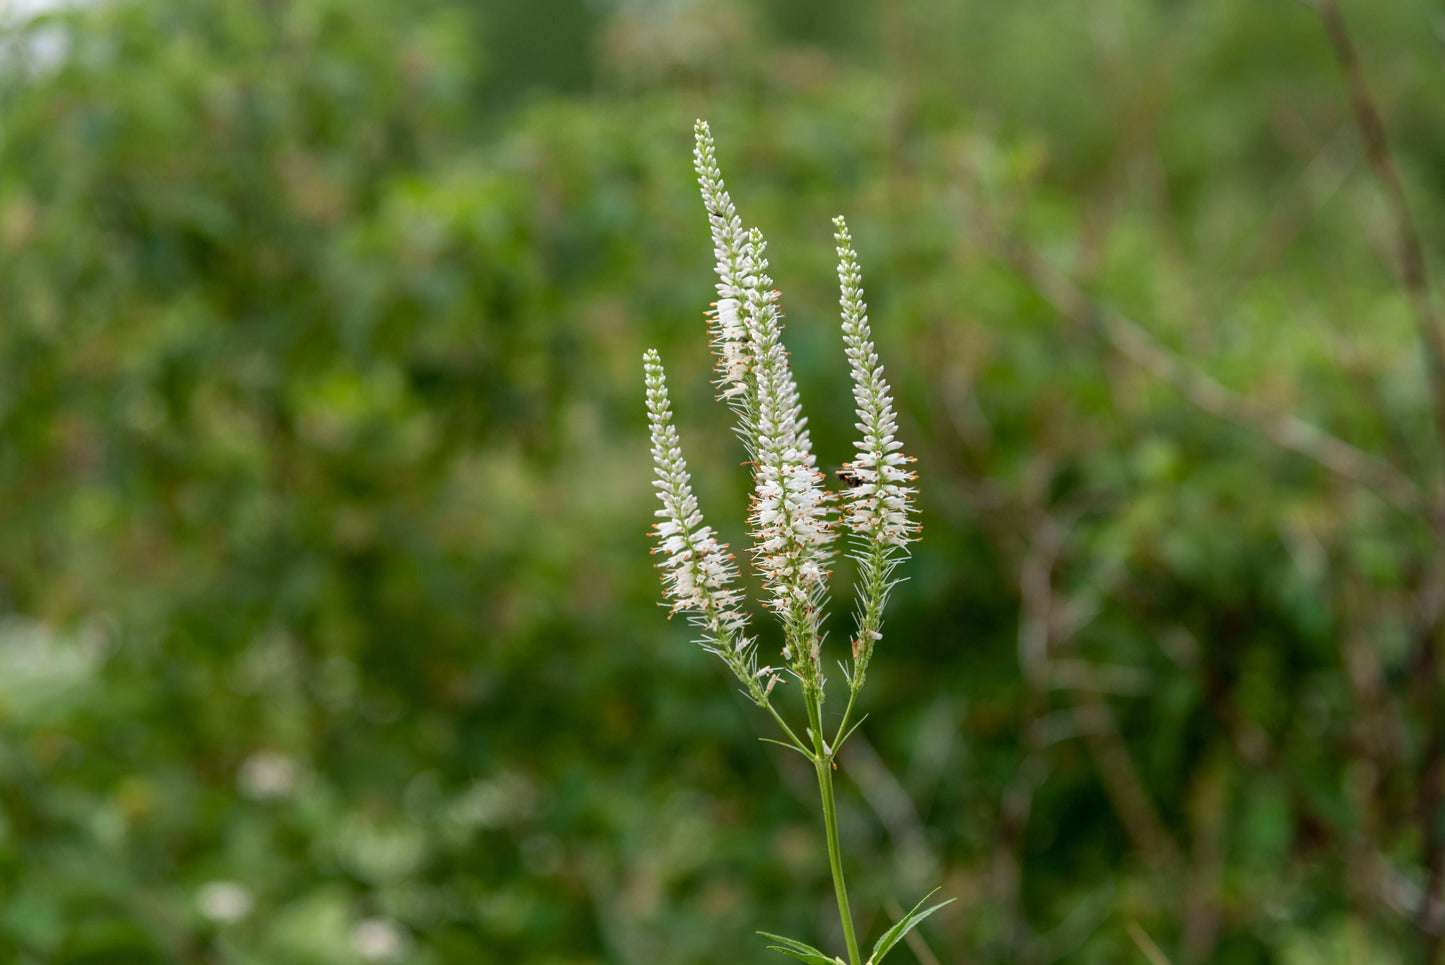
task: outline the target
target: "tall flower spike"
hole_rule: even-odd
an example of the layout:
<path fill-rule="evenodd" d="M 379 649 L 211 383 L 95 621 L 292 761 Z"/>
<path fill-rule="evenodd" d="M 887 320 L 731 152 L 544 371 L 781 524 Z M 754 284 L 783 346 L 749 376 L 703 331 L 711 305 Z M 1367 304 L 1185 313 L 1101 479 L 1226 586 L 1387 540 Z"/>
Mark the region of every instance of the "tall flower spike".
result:
<path fill-rule="evenodd" d="M 751 357 L 746 328 L 741 319 L 744 271 L 748 256 L 747 237 L 727 190 L 717 163 L 712 135 L 706 122 L 698 120 L 695 125 L 694 166 L 707 212 L 716 261 L 718 300 L 709 314 L 712 344 L 718 359 L 716 384 L 721 391 L 721 397 L 737 408 L 745 424 L 752 421 L 755 402 L 754 381 L 751 377 Z"/>
<path fill-rule="evenodd" d="M 769 604 L 787 624 L 800 652 L 785 653 L 785 658 L 807 685 L 821 687 L 820 651 L 821 602 L 827 587 L 826 561 L 831 557 L 830 493 L 823 489 L 801 411 L 798 393 L 781 339 L 777 296 L 766 273 L 765 242 L 757 228 L 749 233 L 743 311 L 756 366 L 757 412 L 751 440 L 756 474 L 751 518 L 755 563 L 771 596 Z"/>
<path fill-rule="evenodd" d="M 693 492 L 672 415 L 663 366 L 656 350 L 649 349 L 644 356 L 646 397 L 656 478 L 653 483 L 662 506 L 654 514 L 658 519 L 653 528 L 658 544 L 653 552 L 665 556 L 659 565 L 666 597 L 672 601 L 671 611 L 687 613 L 691 623 L 702 630 L 704 647 L 722 658 L 743 683 L 751 697 L 761 705 L 765 699 L 753 667 L 753 641 L 743 633 L 749 618 L 741 608 L 742 592 L 731 587 L 737 576 L 733 558 L 704 521 Z"/>
<path fill-rule="evenodd" d="M 850 682 L 855 692 L 861 688 L 874 645 L 881 635 L 881 617 L 889 590 L 895 584 L 889 580 L 895 566 L 908 555 L 907 544 L 917 538 L 918 527 L 912 505 L 915 490 L 908 485 L 917 475 L 906 468 L 911 459 L 902 453 L 902 443 L 897 440 L 897 422 L 890 391 L 872 341 L 858 263 L 845 220 L 840 216 L 835 219 L 843 337 L 853 383 L 858 428 L 863 435 L 855 444 L 856 458 L 845 468 L 852 484 L 844 493 L 846 523 L 851 531 L 854 557 L 860 562 L 858 632 L 853 643 L 853 670 Z"/>

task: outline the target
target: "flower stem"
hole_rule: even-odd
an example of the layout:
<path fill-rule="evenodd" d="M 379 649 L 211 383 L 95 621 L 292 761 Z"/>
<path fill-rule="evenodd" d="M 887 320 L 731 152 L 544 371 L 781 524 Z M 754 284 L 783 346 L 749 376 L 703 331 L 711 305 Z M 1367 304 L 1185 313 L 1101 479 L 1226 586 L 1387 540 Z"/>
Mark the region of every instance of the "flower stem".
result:
<path fill-rule="evenodd" d="M 840 750 L 846 735 L 846 728 L 851 718 L 851 714 L 857 694 L 857 689 L 851 689 L 848 702 L 836 733 L 832 748 L 834 755 Z"/>
<path fill-rule="evenodd" d="M 814 749 L 813 758 L 820 788 L 831 870 L 840 917 L 851 965 L 862 965 L 850 909 L 842 867 L 833 784 L 832 779 L 833 749 L 826 746 L 822 734 L 821 711 L 815 696 L 808 692 L 807 699 Z"/>
<path fill-rule="evenodd" d="M 772 716 L 785 733 L 792 745 L 807 756 L 812 757 L 807 748 L 797 736 L 792 729 L 774 707 L 765 698 L 761 704 Z"/>

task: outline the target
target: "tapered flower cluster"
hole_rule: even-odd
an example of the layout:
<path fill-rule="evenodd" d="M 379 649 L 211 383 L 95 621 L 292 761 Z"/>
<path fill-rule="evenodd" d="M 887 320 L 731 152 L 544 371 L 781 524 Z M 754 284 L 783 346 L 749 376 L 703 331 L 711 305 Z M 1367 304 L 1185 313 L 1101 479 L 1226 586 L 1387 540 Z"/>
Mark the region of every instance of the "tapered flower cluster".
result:
<path fill-rule="evenodd" d="M 716 263 L 718 299 L 708 314 L 720 396 L 739 414 L 739 430 L 755 473 L 749 522 L 752 561 L 766 592 L 763 603 L 783 622 L 787 667 L 802 683 L 814 706 L 820 708 L 824 684 L 820 652 L 838 498 L 824 487 L 781 332 L 779 296 L 768 273 L 765 239 L 756 227 L 745 231 L 721 176 L 709 127 L 699 120 L 693 161 L 709 222 Z M 871 338 L 856 258 L 842 218 L 836 220 L 845 346 L 853 378 L 860 440 L 845 474 L 853 485 L 844 492 L 842 515 L 859 562 L 859 620 L 849 681 L 856 695 L 881 627 L 881 615 L 895 569 L 918 530 L 911 508 L 913 476 L 898 441 L 895 411 Z M 663 504 L 657 530 L 666 591 L 675 611 L 687 612 L 706 635 L 706 644 L 730 663 L 755 700 L 767 707 L 767 691 L 779 678 L 755 669 L 732 558 L 701 519 L 677 441 L 660 361 L 651 349 L 644 360 L 658 492 Z"/>
<path fill-rule="evenodd" d="M 707 122 L 698 120 L 695 127 L 694 166 L 707 212 L 716 262 L 718 300 L 710 313 L 712 344 L 718 358 L 718 385 L 722 397 L 738 408 L 744 421 L 751 421 L 755 394 L 752 390 L 751 355 L 747 330 L 741 314 L 745 283 L 745 267 L 749 257 L 748 238 L 728 192 L 716 160 L 714 143 Z"/>
<path fill-rule="evenodd" d="M 919 531 L 911 506 L 914 475 L 897 439 L 897 417 L 870 332 L 856 256 L 843 218 L 835 218 L 844 342 L 853 381 L 860 438 L 854 460 L 838 474 L 850 483 L 840 507 L 858 565 L 858 628 L 852 644 L 852 663 L 843 669 L 851 691 L 836 728 L 824 716 L 823 621 L 840 500 L 823 486 L 781 331 L 779 296 L 769 275 L 765 240 L 757 227 L 745 231 L 722 179 L 709 126 L 696 122 L 694 165 L 708 217 L 716 264 L 718 298 L 708 316 L 720 398 L 734 410 L 755 477 L 748 521 L 754 565 L 765 589 L 764 603 L 782 623 L 784 668 L 757 667 L 732 556 L 703 522 L 680 449 L 659 354 L 650 348 L 644 358 L 647 404 L 660 508 L 655 529 L 665 592 L 675 612 L 684 612 L 704 633 L 703 645 L 726 661 L 752 700 L 774 718 L 786 739 L 773 741 L 808 758 L 817 774 L 839 918 L 851 965 L 863 965 L 844 879 L 832 776 L 840 749 L 862 722 L 851 717 L 876 642 L 881 638 L 882 612 L 894 580 L 891 575 Z M 866 965 L 876 965 L 912 928 L 947 902 L 925 909 L 922 901 L 877 941 Z M 795 728 L 770 698 L 776 684 L 796 679 L 807 715 L 805 727 Z M 768 947 L 802 961 L 843 963 L 804 942 L 761 932 L 776 943 Z"/>
<path fill-rule="evenodd" d="M 672 416 L 664 370 L 657 352 L 649 349 L 644 358 L 646 392 L 657 495 L 663 507 L 655 511 L 654 533 L 656 538 L 665 596 L 671 601 L 672 612 L 683 612 L 704 632 L 704 645 L 726 660 L 750 690 L 756 687 L 751 665 L 751 641 L 744 633 L 749 617 L 741 607 L 742 593 L 733 587 L 738 574 L 727 545 L 718 541 L 712 528 L 703 523 Z"/>
<path fill-rule="evenodd" d="M 890 392 L 872 340 L 857 258 L 845 220 L 841 216 L 834 219 L 844 343 L 851 374 L 860 439 L 855 442 L 856 458 L 844 468 L 851 485 L 844 493 L 846 524 L 851 531 L 855 558 L 860 563 L 858 630 L 853 643 L 854 664 L 851 682 L 855 690 L 861 687 L 874 644 L 881 635 L 881 613 L 892 585 L 891 573 L 907 554 L 907 544 L 915 539 L 919 528 L 912 509 L 914 473 L 907 467 L 911 460 L 903 454 Z"/>
<path fill-rule="evenodd" d="M 897 422 L 888 385 L 872 339 L 857 258 L 845 220 L 840 215 L 835 220 L 843 336 L 853 384 L 858 429 L 864 434 L 855 442 L 856 458 L 846 468 L 852 484 L 845 492 L 847 526 L 867 541 L 901 549 L 914 539 L 919 527 L 910 512 L 914 489 L 908 485 L 917 476 L 905 467 L 912 461 L 902 453 L 902 443 L 897 440 Z"/>
<path fill-rule="evenodd" d="M 772 596 L 768 604 L 797 629 L 817 635 L 819 605 L 826 589 L 832 534 L 830 516 L 832 497 L 822 486 L 795 383 L 782 341 L 777 296 L 767 272 L 766 245 L 759 230 L 753 228 L 748 237 L 743 313 L 756 369 L 756 421 L 750 439 L 756 474 L 751 518 L 754 562 Z"/>

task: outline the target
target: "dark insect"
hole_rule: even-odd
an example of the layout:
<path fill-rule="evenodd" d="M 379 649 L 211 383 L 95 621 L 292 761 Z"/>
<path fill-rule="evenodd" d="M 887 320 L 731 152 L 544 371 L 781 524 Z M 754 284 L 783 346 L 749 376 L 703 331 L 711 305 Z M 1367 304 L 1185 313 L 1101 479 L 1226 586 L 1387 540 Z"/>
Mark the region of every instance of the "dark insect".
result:
<path fill-rule="evenodd" d="M 862 485 L 865 481 L 862 476 L 858 474 L 849 466 L 845 466 L 834 470 L 833 474 L 849 488 L 855 488 Z"/>

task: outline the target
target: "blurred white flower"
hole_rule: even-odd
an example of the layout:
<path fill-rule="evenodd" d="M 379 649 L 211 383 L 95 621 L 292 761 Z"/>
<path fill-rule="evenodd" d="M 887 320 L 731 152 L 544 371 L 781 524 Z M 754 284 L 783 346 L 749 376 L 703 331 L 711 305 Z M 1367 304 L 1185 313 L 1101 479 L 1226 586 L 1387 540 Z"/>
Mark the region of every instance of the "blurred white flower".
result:
<path fill-rule="evenodd" d="M 293 759 L 279 752 L 266 750 L 251 755 L 241 766 L 237 779 L 239 788 L 244 795 L 254 800 L 263 801 L 279 800 L 289 796 L 296 788 L 300 775 L 300 768 Z"/>
<path fill-rule="evenodd" d="M 213 922 L 223 924 L 233 923 L 244 919 L 254 907 L 254 896 L 246 886 L 232 881 L 218 880 L 205 883 L 199 888 L 196 895 L 196 905 L 202 916 Z"/>
<path fill-rule="evenodd" d="M 397 960 L 404 955 L 410 943 L 407 934 L 396 924 L 385 919 L 369 918 L 359 921 L 353 928 L 350 935 L 351 948 L 364 960 L 370 962 L 389 962 Z"/>
<path fill-rule="evenodd" d="M 107 652 L 108 640 L 100 625 L 92 625 L 65 631 L 45 623 L 15 616 L 0 618 L 0 715 L 22 721 L 44 714 L 58 703 L 99 685 L 98 676 Z"/>
<path fill-rule="evenodd" d="M 537 807 L 538 789 L 526 775 L 517 772 L 503 771 L 486 779 L 476 781 L 446 808 L 447 818 L 468 831 L 480 828 L 497 828 L 515 824 L 526 818 Z"/>

